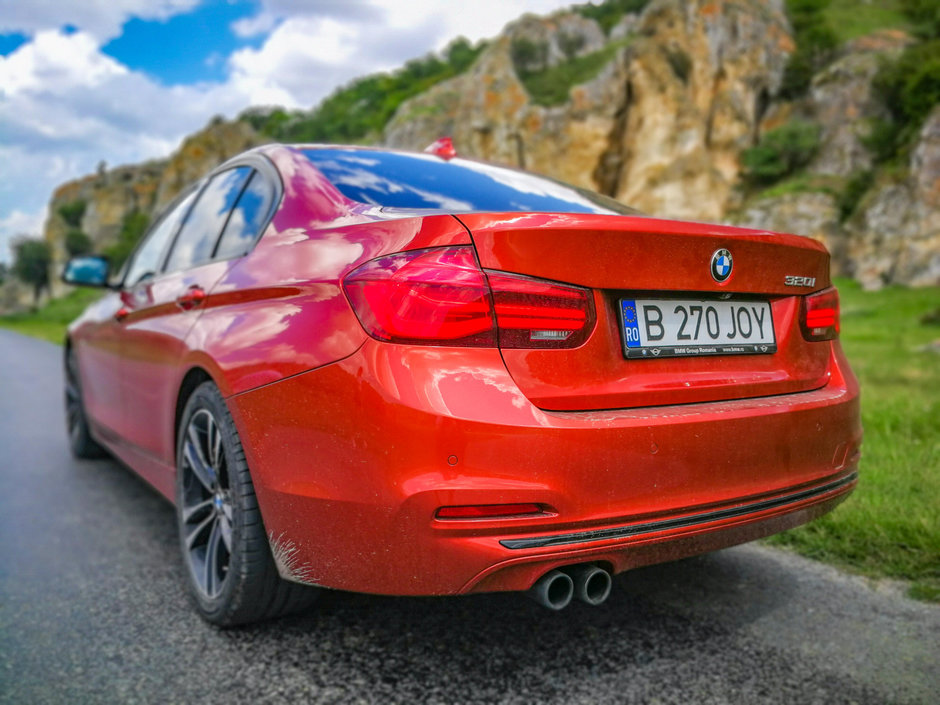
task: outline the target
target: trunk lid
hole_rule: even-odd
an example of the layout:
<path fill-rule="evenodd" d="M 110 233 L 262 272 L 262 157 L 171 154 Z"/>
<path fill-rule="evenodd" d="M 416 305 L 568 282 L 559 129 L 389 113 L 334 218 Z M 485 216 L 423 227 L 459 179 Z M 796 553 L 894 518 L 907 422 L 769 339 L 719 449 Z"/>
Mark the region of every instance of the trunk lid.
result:
<path fill-rule="evenodd" d="M 804 341 L 799 324 L 801 297 L 829 286 L 829 255 L 821 244 L 803 237 L 725 226 L 626 216 L 563 214 L 461 214 L 458 218 L 469 230 L 483 269 L 498 270 L 592 288 L 598 323 L 586 343 L 574 349 L 501 349 L 507 368 L 522 392 L 536 405 L 547 410 L 595 410 L 734 399 L 805 391 L 823 386 L 828 378 L 830 343 Z M 762 309 L 772 316 L 775 351 L 761 354 L 725 354 L 654 357 L 626 358 L 622 308 L 640 300 L 687 308 L 690 302 L 712 307 L 733 319 L 736 308 Z M 720 283 L 713 277 L 711 263 L 719 249 L 729 252 L 733 263 L 729 277 Z"/>

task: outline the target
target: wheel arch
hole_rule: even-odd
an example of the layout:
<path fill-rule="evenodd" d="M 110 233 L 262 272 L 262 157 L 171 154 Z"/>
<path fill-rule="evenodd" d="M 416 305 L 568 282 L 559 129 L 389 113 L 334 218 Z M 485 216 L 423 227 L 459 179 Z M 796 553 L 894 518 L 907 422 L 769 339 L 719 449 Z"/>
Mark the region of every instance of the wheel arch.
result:
<path fill-rule="evenodd" d="M 173 448 L 176 449 L 179 441 L 179 429 L 185 407 L 190 397 L 197 388 L 206 381 L 215 381 L 208 371 L 199 366 L 194 366 L 188 370 L 182 379 L 178 393 L 175 407 L 173 429 Z"/>

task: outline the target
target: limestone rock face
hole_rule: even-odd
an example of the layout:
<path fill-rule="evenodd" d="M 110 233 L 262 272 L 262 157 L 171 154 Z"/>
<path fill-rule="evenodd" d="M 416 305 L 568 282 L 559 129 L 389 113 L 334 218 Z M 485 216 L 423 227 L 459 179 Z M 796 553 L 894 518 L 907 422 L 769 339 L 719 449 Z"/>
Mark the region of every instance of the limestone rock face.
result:
<path fill-rule="evenodd" d="M 68 255 L 65 246 L 65 236 L 70 227 L 59 213 L 60 207 L 78 202 L 86 204 L 79 228 L 90 237 L 96 251 L 100 251 L 115 243 L 126 217 L 137 210 L 153 217 L 186 186 L 229 158 L 265 141 L 246 123 L 215 121 L 203 130 L 190 136 L 169 159 L 107 170 L 103 168 L 96 173 L 62 185 L 53 193 L 43 236 L 52 247 L 54 275 L 50 277 L 52 296 L 59 295 L 66 289 L 57 276 Z"/>
<path fill-rule="evenodd" d="M 821 126 L 820 149 L 810 166 L 812 172 L 846 177 L 858 171 L 870 168 L 872 163 L 871 155 L 862 143 L 862 139 L 868 132 L 870 119 L 874 117 L 886 117 L 886 112 L 872 96 L 871 81 L 879 67 L 879 54 L 872 52 L 849 54 L 828 67 L 814 77 L 811 89 L 811 95 L 817 119 Z"/>
<path fill-rule="evenodd" d="M 862 142 L 867 137 L 872 119 L 883 119 L 888 117 L 886 109 L 880 104 L 872 90 L 872 82 L 883 60 L 895 57 L 912 40 L 907 34 L 895 31 L 880 31 L 848 43 L 843 56 L 821 71 L 813 79 L 808 104 L 803 109 L 821 126 L 820 149 L 808 170 L 814 173 L 846 177 L 872 166 L 871 155 Z"/>
<path fill-rule="evenodd" d="M 911 155 L 908 175 L 904 178 L 883 178 L 864 198 L 856 214 L 849 223 L 850 241 L 849 256 L 853 264 L 853 275 L 867 288 L 877 288 L 885 284 L 904 283 L 916 286 L 940 286 L 940 105 L 933 110 L 920 132 L 918 142 Z"/>
<path fill-rule="evenodd" d="M 595 22 L 569 14 L 547 18 L 527 17 L 512 26 L 493 43 L 466 73 L 437 85 L 403 104 L 387 126 L 383 141 L 388 146 L 420 150 L 441 136 L 452 136 L 460 155 L 521 167 L 590 188 L 597 188 L 592 175 L 607 145 L 608 136 L 615 124 L 616 109 L 620 102 L 625 76 L 623 53 L 603 67 L 596 77 L 571 89 L 568 102 L 558 107 L 544 107 L 533 103 L 516 73 L 511 56 L 513 41 L 525 36 L 555 48 L 559 32 L 579 30 L 586 39 L 578 53 L 589 53 L 599 46 L 603 34 Z"/>
<path fill-rule="evenodd" d="M 848 235 L 841 223 L 838 204 L 835 196 L 825 192 L 802 192 L 758 199 L 750 203 L 741 211 L 733 215 L 730 220 L 737 225 L 786 233 L 792 233 L 810 237 L 822 242 L 830 252 L 832 273 L 839 276 L 849 274 L 850 270 L 847 260 Z"/>
<path fill-rule="evenodd" d="M 269 140 L 262 139 L 249 124 L 240 121 L 230 122 L 215 120 L 205 129 L 186 138 L 178 150 L 170 157 L 160 181 L 156 194 L 155 208 L 160 209 L 172 200 L 184 187 L 200 178 L 217 165 L 238 154 Z"/>
<path fill-rule="evenodd" d="M 527 44 L 530 50 L 527 59 L 519 62 L 518 69 L 537 71 L 556 65 L 576 56 L 582 56 L 603 48 L 607 40 L 603 32 L 597 23 L 573 13 L 560 13 L 546 19 L 529 13 L 507 27 L 503 34 L 509 37 L 511 50 L 513 44 Z"/>
<path fill-rule="evenodd" d="M 640 40 L 631 49 L 620 120 L 601 171 L 600 185 L 616 198 L 648 212 L 686 218 L 714 220 L 722 218 L 739 172 L 738 153 L 755 141 L 762 114 L 779 87 L 787 57 L 794 46 L 780 2 L 721 2 L 665 0 L 649 4 L 639 23 Z"/>
<path fill-rule="evenodd" d="M 753 141 L 762 113 L 780 83 L 785 60 L 794 46 L 779 2 L 731 2 L 696 0 L 654 0 L 639 18 L 628 16 L 616 31 L 627 43 L 593 79 L 571 88 L 568 102 L 555 108 L 534 105 L 517 75 L 512 58 L 513 42 L 523 38 L 552 47 L 550 63 L 558 60 L 559 37 L 576 27 L 586 37 L 582 53 L 599 47 L 600 30 L 594 22 L 566 12 L 547 18 L 528 17 L 509 27 L 466 74 L 441 84 L 403 104 L 385 131 L 385 144 L 419 150 L 443 135 L 451 135 L 460 154 L 515 165 L 598 190 L 652 214 L 705 219 L 721 219 L 739 170 L 737 153 Z"/>
<path fill-rule="evenodd" d="M 834 273 L 854 275 L 870 287 L 887 283 L 940 284 L 940 108 L 936 109 L 921 131 L 905 173 L 898 175 L 873 163 L 863 141 L 873 119 L 886 116 L 870 86 L 882 59 L 894 56 L 913 40 L 903 32 L 883 29 L 842 46 L 837 59 L 815 76 L 808 95 L 790 103 L 778 95 L 787 59 L 795 47 L 781 0 L 651 0 L 640 14 L 625 14 L 607 36 L 595 21 L 565 10 L 543 18 L 528 14 L 507 26 L 465 73 L 439 84 L 401 104 L 380 138 L 388 146 L 420 151 L 442 136 L 451 136 L 460 155 L 519 167 L 602 192 L 652 215 L 701 220 L 730 220 L 743 225 L 811 236 L 824 242 L 831 251 Z M 113 243 L 127 215 L 137 210 L 152 216 L 186 186 L 229 157 L 264 141 L 246 122 L 215 121 L 189 138 L 165 161 L 105 171 L 61 186 L 53 196 L 45 234 L 61 264 L 67 225 L 58 212 L 60 206 L 82 200 L 87 206 L 81 225 L 100 250 Z M 820 147 L 812 162 L 776 195 L 752 195 L 740 187 L 740 155 L 765 132 L 794 119 L 816 122 L 820 129 Z M 871 168 L 879 174 L 847 223 L 841 221 L 839 198 L 848 184 Z M 537 103 L 526 89 L 549 77 L 565 82 L 566 100 L 550 106 Z"/>

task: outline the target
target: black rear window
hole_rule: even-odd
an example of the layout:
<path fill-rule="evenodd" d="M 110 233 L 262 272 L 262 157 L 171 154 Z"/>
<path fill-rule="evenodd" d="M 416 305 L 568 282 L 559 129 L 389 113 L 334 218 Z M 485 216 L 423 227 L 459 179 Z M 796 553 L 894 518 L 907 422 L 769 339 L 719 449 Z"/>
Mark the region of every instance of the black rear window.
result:
<path fill-rule="evenodd" d="M 350 200 L 388 208 L 444 210 L 450 212 L 545 212 L 618 214 L 637 215 L 636 211 L 608 197 L 547 178 L 524 172 L 458 158 L 447 161 L 435 155 L 350 149 L 323 148 L 302 150 L 312 163 Z"/>

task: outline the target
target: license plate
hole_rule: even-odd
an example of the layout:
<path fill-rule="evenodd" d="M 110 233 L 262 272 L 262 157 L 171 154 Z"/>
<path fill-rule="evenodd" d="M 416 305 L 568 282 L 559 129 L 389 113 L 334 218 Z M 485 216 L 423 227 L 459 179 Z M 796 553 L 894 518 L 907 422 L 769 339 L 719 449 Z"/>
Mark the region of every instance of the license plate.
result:
<path fill-rule="evenodd" d="M 682 357 L 694 356 L 774 353 L 777 349 L 770 303 L 763 301 L 729 301 L 662 299 L 621 299 L 620 304 L 621 330 L 625 356 L 629 358 Z"/>

